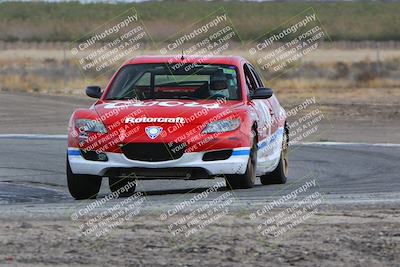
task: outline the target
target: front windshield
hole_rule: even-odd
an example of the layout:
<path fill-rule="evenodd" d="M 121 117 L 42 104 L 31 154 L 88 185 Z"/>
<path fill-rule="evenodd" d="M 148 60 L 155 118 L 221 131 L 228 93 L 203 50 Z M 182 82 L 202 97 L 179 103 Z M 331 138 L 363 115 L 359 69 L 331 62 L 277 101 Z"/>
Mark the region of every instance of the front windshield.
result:
<path fill-rule="evenodd" d="M 240 100 L 241 98 L 238 82 L 238 77 L 236 67 L 227 65 L 210 65 L 194 64 L 181 66 L 164 64 L 136 64 L 126 66 L 121 69 L 115 78 L 105 98 L 109 100 L 114 99 L 136 99 L 140 100 L 153 99 L 190 99 L 194 100 L 201 99 L 218 99 L 222 98 L 228 100 Z"/>

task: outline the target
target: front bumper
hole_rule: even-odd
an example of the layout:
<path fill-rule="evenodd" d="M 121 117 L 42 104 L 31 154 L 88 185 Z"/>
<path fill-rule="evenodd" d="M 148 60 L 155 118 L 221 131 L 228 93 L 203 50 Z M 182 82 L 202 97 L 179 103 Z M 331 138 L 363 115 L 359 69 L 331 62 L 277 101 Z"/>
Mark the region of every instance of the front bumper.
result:
<path fill-rule="evenodd" d="M 183 177 L 179 171 L 186 170 L 196 170 L 195 175 L 199 169 L 201 174 L 206 173 L 210 177 L 219 175 L 230 174 L 244 174 L 246 170 L 249 156 L 250 147 L 242 147 L 233 149 L 232 155 L 227 159 L 223 160 L 203 161 L 203 155 L 210 151 L 188 153 L 184 153 L 179 159 L 156 162 L 152 162 L 132 160 L 126 158 L 124 154 L 107 152 L 108 161 L 103 162 L 87 160 L 82 157 L 78 148 L 68 148 L 68 157 L 72 172 L 75 174 L 83 174 L 103 176 L 107 176 L 111 173 L 118 173 L 129 172 L 130 168 L 133 174 L 137 170 L 148 170 L 145 172 L 139 172 L 142 174 L 139 178 L 144 179 L 159 178 L 157 173 L 163 172 L 171 174 L 163 177 L 168 179 L 175 178 L 179 179 Z M 185 176 L 183 178 L 192 179 L 196 179 L 193 175 Z M 155 176 L 151 175 L 153 168 Z M 173 175 L 175 169 L 178 175 Z"/>

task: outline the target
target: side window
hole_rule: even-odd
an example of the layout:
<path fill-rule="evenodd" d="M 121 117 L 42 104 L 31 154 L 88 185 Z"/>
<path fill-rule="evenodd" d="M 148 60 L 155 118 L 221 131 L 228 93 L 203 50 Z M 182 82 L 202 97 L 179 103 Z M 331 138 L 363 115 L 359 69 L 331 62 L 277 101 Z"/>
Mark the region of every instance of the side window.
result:
<path fill-rule="evenodd" d="M 247 87 L 250 94 L 254 93 L 254 92 L 258 86 L 257 85 L 256 81 L 250 69 L 246 63 L 244 66 L 244 71 L 246 82 Z"/>
<path fill-rule="evenodd" d="M 264 87 L 263 83 L 260 77 L 256 71 L 255 71 L 254 67 L 250 66 L 250 69 L 253 75 L 254 76 L 257 83 L 257 87 Z"/>

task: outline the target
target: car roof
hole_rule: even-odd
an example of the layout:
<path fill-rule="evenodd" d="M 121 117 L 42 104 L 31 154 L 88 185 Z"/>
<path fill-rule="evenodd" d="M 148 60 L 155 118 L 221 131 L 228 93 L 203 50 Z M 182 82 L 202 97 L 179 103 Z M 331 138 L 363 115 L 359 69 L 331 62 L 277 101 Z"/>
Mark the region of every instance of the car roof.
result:
<path fill-rule="evenodd" d="M 189 63 L 206 64 L 221 64 L 234 65 L 239 66 L 242 61 L 247 61 L 243 57 L 237 56 L 184 56 L 183 60 L 181 59 L 182 55 L 168 55 L 164 56 L 150 55 L 141 55 L 143 56 L 138 56 L 130 59 L 124 63 L 124 65 L 135 64 L 140 64 L 163 63 Z"/>

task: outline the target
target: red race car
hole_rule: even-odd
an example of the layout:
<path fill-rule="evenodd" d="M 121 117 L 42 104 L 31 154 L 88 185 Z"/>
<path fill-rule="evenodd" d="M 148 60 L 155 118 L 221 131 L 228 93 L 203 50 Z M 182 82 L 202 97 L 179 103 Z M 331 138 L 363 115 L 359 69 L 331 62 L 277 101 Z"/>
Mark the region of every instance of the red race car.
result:
<path fill-rule="evenodd" d="M 95 198 L 100 188 L 102 177 L 109 177 L 110 191 L 127 196 L 132 195 L 135 189 L 136 179 L 202 179 L 218 177 L 224 177 L 228 186 L 232 188 L 249 188 L 254 185 L 256 176 L 260 176 L 261 184 L 286 183 L 288 171 L 287 144 L 289 136 L 285 112 L 270 88 L 265 87 L 262 80 L 250 63 L 241 57 L 231 56 L 199 57 L 149 56 L 141 56 L 128 61 L 119 68 L 104 91 L 99 86 L 90 86 L 86 88 L 86 95 L 98 99 L 89 109 L 77 109 L 71 117 L 68 130 L 67 176 L 69 191 L 75 199 Z"/>

